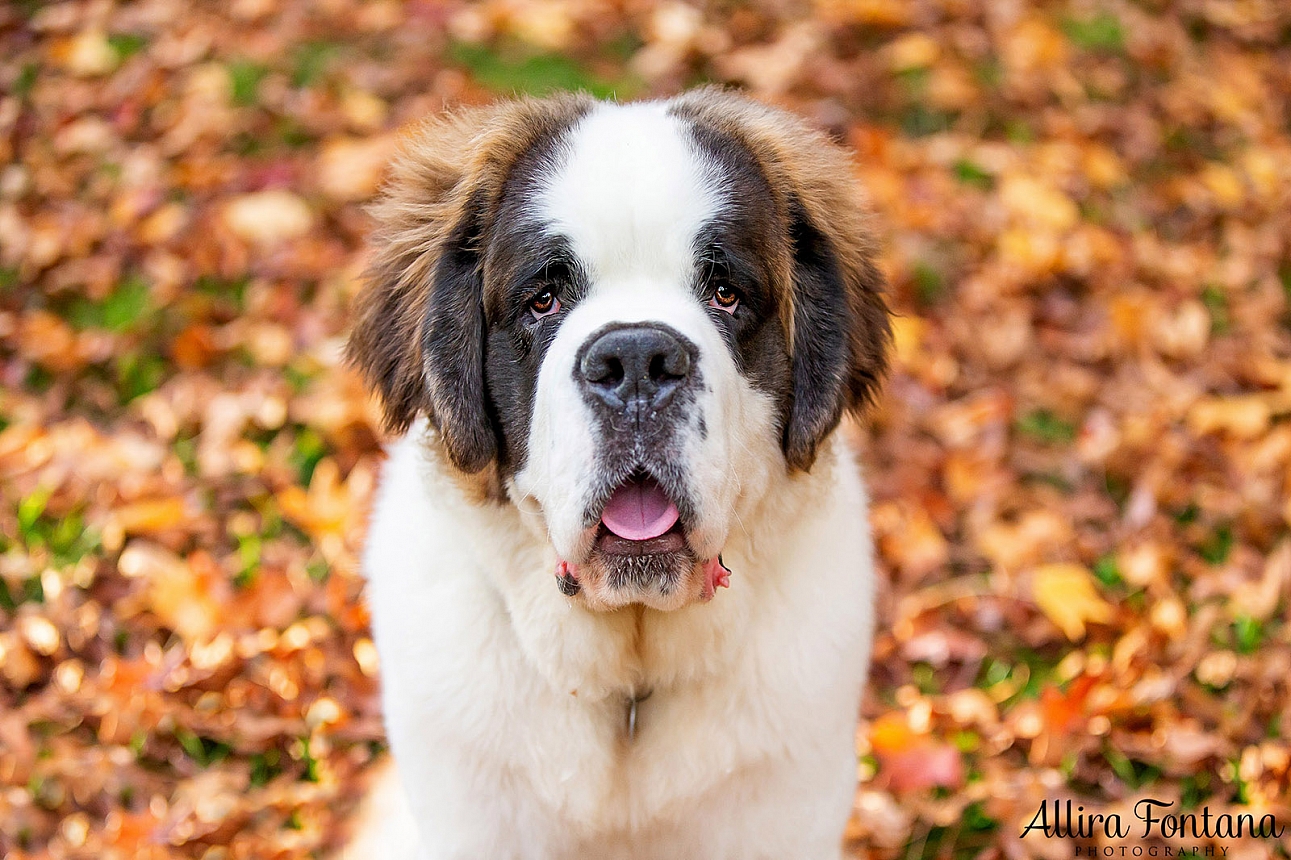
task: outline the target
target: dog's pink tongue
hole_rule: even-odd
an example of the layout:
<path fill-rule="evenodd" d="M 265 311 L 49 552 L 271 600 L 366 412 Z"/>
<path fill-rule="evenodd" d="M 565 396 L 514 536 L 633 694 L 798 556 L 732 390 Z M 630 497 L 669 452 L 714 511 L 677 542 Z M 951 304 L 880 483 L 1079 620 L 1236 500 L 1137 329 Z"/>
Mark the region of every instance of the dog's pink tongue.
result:
<path fill-rule="evenodd" d="M 654 480 L 648 478 L 639 482 L 629 482 L 618 488 L 605 506 L 601 520 L 610 531 L 621 538 L 637 541 L 652 539 L 665 533 L 675 524 L 679 516 L 678 510 Z"/>

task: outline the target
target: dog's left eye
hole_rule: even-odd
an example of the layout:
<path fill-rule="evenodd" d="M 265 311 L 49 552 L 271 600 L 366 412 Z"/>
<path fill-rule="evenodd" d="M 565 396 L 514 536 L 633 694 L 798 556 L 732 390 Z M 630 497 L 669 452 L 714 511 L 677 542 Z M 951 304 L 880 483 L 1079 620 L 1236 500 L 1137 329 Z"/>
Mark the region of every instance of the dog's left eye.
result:
<path fill-rule="evenodd" d="M 535 319 L 540 319 L 555 313 L 560 310 L 561 304 L 555 293 L 550 289 L 544 289 L 532 298 L 527 306 Z"/>
<path fill-rule="evenodd" d="M 719 283 L 715 288 L 708 304 L 712 307 L 733 314 L 740 303 L 740 294 L 727 283 Z"/>

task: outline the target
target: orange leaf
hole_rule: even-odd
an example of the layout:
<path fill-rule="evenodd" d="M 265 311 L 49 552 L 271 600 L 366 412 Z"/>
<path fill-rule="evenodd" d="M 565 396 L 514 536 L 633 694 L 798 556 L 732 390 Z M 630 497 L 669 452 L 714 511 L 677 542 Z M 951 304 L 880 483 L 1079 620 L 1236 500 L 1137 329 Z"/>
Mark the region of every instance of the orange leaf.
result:
<path fill-rule="evenodd" d="M 143 500 L 122 506 L 113 512 L 113 519 L 125 534 L 153 533 L 173 528 L 183 523 L 186 518 L 185 502 L 180 496 L 166 498 Z"/>
<path fill-rule="evenodd" d="M 1034 600 L 1043 613 L 1073 641 L 1084 638 L 1086 621 L 1103 623 L 1111 621 L 1113 616 L 1112 608 L 1098 593 L 1091 576 L 1082 565 L 1059 563 L 1044 565 L 1036 569 L 1032 588 Z"/>
<path fill-rule="evenodd" d="M 876 719 L 871 725 L 869 739 L 872 747 L 877 755 L 895 754 L 907 750 L 922 737 L 911 729 L 904 714 L 897 712 L 889 712 Z"/>

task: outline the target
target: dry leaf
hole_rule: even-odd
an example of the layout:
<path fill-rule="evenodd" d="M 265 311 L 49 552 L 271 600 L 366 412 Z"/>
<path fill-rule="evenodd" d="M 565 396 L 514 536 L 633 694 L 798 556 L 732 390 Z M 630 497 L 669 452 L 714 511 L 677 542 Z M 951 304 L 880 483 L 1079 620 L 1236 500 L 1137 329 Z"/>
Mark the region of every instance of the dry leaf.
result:
<path fill-rule="evenodd" d="M 1114 618 L 1112 608 L 1098 593 L 1091 575 L 1084 567 L 1076 564 L 1058 563 L 1039 566 L 1032 573 L 1032 596 L 1040 610 L 1074 642 L 1085 637 L 1087 622 L 1108 623 Z"/>

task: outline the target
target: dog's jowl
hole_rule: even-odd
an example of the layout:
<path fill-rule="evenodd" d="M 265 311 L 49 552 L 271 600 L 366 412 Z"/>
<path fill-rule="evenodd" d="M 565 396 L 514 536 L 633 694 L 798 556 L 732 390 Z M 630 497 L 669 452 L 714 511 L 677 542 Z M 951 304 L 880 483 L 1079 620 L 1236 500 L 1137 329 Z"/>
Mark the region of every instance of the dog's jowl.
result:
<path fill-rule="evenodd" d="M 395 770 L 374 793 L 348 856 L 433 860 L 502 858 L 837 858 L 855 787 L 854 731 L 872 628 L 871 554 L 863 485 L 838 423 L 871 399 L 884 371 L 890 329 L 870 228 L 848 154 L 799 120 L 731 93 L 703 90 L 666 101 L 616 105 L 575 97 L 515 101 L 432 120 L 407 137 L 377 214 L 369 283 L 356 308 L 349 356 L 380 397 L 394 441 L 373 514 L 365 560 Z"/>

